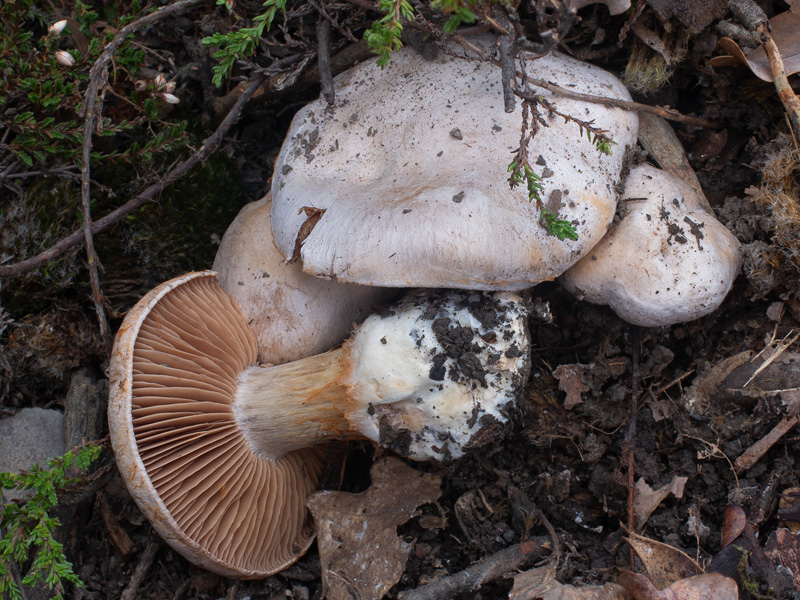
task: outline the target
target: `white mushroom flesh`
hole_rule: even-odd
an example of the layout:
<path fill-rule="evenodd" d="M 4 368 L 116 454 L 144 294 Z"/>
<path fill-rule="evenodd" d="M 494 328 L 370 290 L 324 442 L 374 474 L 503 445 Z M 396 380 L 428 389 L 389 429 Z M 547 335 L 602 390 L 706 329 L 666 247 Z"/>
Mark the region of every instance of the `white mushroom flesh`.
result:
<path fill-rule="evenodd" d="M 457 458 L 469 446 L 479 444 L 479 432 L 508 420 L 508 412 L 527 377 L 530 366 L 525 302 L 512 293 L 438 292 L 423 290 L 412 295 L 394 308 L 368 318 L 346 346 L 350 354 L 351 371 L 344 381 L 352 396 L 361 400 L 360 408 L 347 413 L 351 424 L 369 438 L 414 458 Z"/>

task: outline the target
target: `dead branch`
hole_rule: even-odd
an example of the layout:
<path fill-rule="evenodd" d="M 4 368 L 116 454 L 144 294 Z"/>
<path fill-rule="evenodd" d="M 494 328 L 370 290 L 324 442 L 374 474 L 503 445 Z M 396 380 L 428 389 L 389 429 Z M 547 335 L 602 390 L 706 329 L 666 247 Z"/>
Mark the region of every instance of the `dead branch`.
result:
<path fill-rule="evenodd" d="M 800 101 L 789 83 L 781 53 L 771 34 L 769 21 L 761 8 L 752 0 L 730 0 L 729 7 L 734 15 L 750 30 L 758 34 L 767 57 L 776 90 L 789 118 L 792 128 L 796 135 L 800 135 Z"/>
<path fill-rule="evenodd" d="M 762 24 L 757 31 L 766 37 L 763 45 L 769 62 L 773 77 L 775 87 L 780 99 L 783 104 L 788 116 L 793 129 L 796 135 L 800 134 L 800 102 L 787 78 L 781 53 L 777 45 L 764 24 Z"/>
<path fill-rule="evenodd" d="M 147 572 L 154 561 L 158 548 L 158 544 L 151 542 L 146 547 L 142 554 L 135 570 L 128 585 L 120 597 L 121 600 L 134 600 L 137 596 L 138 590 Z"/>
<path fill-rule="evenodd" d="M 475 590 L 481 586 L 542 557 L 546 552 L 545 544 L 549 541 L 547 537 L 537 537 L 500 551 L 495 554 L 485 558 L 460 572 L 408 591 L 400 593 L 400 600 L 447 600 Z"/>
<path fill-rule="evenodd" d="M 496 8 L 494 12 L 498 25 L 507 31 L 500 35 L 499 46 L 499 50 L 505 112 L 510 113 L 514 111 L 515 107 L 515 97 L 514 90 L 512 86 L 516 84 L 513 49 L 514 43 L 514 30 L 509 18 L 502 9 Z"/>
<path fill-rule="evenodd" d="M 169 185 L 182 177 L 198 164 L 203 161 L 215 151 L 228 131 L 240 118 L 243 108 L 266 79 L 263 75 L 257 74 L 253 78 L 228 114 L 218 127 L 190 157 L 175 167 L 157 182 L 150 186 L 141 193 L 110 213 L 91 224 L 91 233 L 95 235 L 114 224 L 158 195 Z M 6 277 L 26 272 L 53 260 L 81 242 L 83 230 L 75 232 L 41 253 L 35 256 L 13 264 L 0 266 L 0 277 Z"/>
<path fill-rule="evenodd" d="M 540 79 L 529 77 L 528 80 L 532 85 L 540 87 L 566 98 L 618 108 L 636 112 L 645 112 L 657 115 L 667 119 L 684 123 L 692 126 L 714 128 L 718 126 L 716 122 L 696 117 L 685 115 L 674 109 L 648 105 L 637 102 L 584 94 L 572 91 Z"/>
<path fill-rule="evenodd" d="M 100 287 L 99 264 L 93 241 L 93 232 L 90 209 L 90 188 L 91 184 L 90 171 L 92 140 L 101 111 L 102 98 L 98 104 L 98 91 L 106 85 L 108 74 L 108 67 L 113 57 L 127 37 L 142 27 L 150 25 L 170 15 L 200 2 L 200 0 L 180 0 L 172 4 L 161 8 L 132 22 L 120 30 L 106 47 L 92 67 L 88 86 L 85 95 L 83 110 L 85 116 L 84 125 L 82 153 L 81 184 L 82 229 L 87 256 L 93 299 L 101 336 L 109 355 L 111 350 L 111 337 L 106 316 L 104 300 Z"/>
<path fill-rule="evenodd" d="M 654 114 L 670 120 L 681 122 L 692 126 L 713 128 L 717 127 L 719 123 L 709 120 L 685 115 L 674 109 L 647 105 L 642 103 L 575 92 L 538 78 L 527 76 L 527 81 L 533 85 L 545 89 L 565 98 L 607 106 L 637 112 L 645 112 Z M 465 39 L 463 35 L 455 32 L 452 36 L 458 44 L 468 50 L 480 59 L 501 67 L 500 61 L 492 59 L 479 47 Z M 526 75 L 517 71 L 516 76 L 521 78 Z"/>
<path fill-rule="evenodd" d="M 318 64 L 320 78 L 321 94 L 329 105 L 333 105 L 335 101 L 335 93 L 331 69 L 330 58 L 330 42 L 331 24 L 321 13 L 319 19 L 317 26 Z"/>
<path fill-rule="evenodd" d="M 39 170 L 13 173 L 10 173 L 11 169 L 18 164 L 18 162 L 14 162 L 4 171 L 0 175 L 0 181 L 13 176 L 14 179 L 33 177 L 59 176 L 68 178 L 72 178 L 77 175 L 71 171 L 78 169 L 77 165 L 66 165 L 49 169 L 43 169 Z"/>
<path fill-rule="evenodd" d="M 741 455 L 737 459 L 734 464 L 738 472 L 744 472 L 751 468 L 776 442 L 795 426 L 800 422 L 800 416 L 796 413 L 782 419 L 770 432 L 751 446 Z"/>

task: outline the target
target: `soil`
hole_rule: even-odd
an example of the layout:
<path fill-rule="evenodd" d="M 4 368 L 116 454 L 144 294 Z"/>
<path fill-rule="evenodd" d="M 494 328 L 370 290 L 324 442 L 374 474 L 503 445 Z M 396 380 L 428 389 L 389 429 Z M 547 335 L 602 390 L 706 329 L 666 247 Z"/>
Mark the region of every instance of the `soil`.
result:
<path fill-rule="evenodd" d="M 632 440 L 635 480 L 642 478 L 654 490 L 685 476 L 683 495 L 665 497 L 639 527 L 639 534 L 680 549 L 708 569 L 736 578 L 743 598 L 798 598 L 797 579 L 765 558 L 762 550 L 798 509 L 800 431 L 796 427 L 767 447 L 762 457 L 738 470 L 734 462 L 796 409 L 798 356 L 791 345 L 748 386 L 744 384 L 764 360 L 746 361 L 800 329 L 799 275 L 792 237 L 775 238 L 774 233 L 798 226 L 770 204 L 761 182 L 794 147 L 776 90 L 740 67 L 710 68 L 709 58 L 723 54 L 715 44 L 717 19 L 730 16 L 710 2 L 716 13 L 681 23 L 676 12 L 666 26 L 659 13 L 641 2 L 645 22 L 678 57 L 664 86 L 635 98 L 647 104 L 673 107 L 685 114 L 714 121 L 715 126 L 703 128 L 678 122 L 672 124 L 717 216 L 745 245 L 745 267 L 722 306 L 708 317 L 671 327 L 640 329 L 621 320 L 608 308 L 578 301 L 551 281 L 526 292 L 539 309 L 531 320 L 532 372 L 506 436 L 450 464 L 413 464 L 414 468 L 442 476 L 442 494 L 437 504 L 426 504 L 398 531 L 413 547 L 404 574 L 387 598 L 460 570 L 513 544 L 555 531 L 560 551 L 555 579 L 575 585 L 611 582 L 632 566 L 625 538 L 629 506 L 628 452 Z M 155 558 L 134 596 L 142 599 L 321 598 L 320 564 L 316 546 L 286 571 L 261 581 L 237 582 L 196 568 L 161 541 L 131 499 L 119 477 L 107 441 L 101 462 L 88 480 L 63 494 L 62 541 L 86 587 L 67 591 L 71 598 L 117 598 L 129 584 L 147 549 L 156 543 Z M 2 288 L 5 304 L 14 308 L 3 337 L 0 365 L 4 373 L 0 418 L 10 417 L 23 406 L 63 407 L 71 373 L 84 368 L 101 382 L 106 364 L 85 283 L 61 290 L 58 303 L 27 312 L 10 282 Z M 293 112 L 320 92 L 312 76 L 309 82 L 252 103 L 222 149 L 241 187 L 238 204 L 258 199 L 268 190 L 270 170 Z M 659 59 L 627 30 L 629 15 L 610 16 L 603 5 L 589 5 L 563 35 L 565 48 L 618 74 Z M 352 444 L 341 472 L 332 473 L 324 487 L 352 492 L 365 491 L 375 450 L 364 444 Z M 162 36 L 172 28 L 188 47 L 173 49 L 177 66 L 197 60 L 197 39 L 221 13 L 208 13 L 194 38 L 184 20 L 202 18 L 189 13 L 159 26 Z M 741 506 L 754 533 L 753 540 L 721 550 L 728 505 Z M 125 274 L 106 263 L 105 279 L 121 287 L 114 308 L 124 313 L 152 282 L 146 278 L 125 284 Z M 193 112 L 199 122 L 213 123 L 217 90 L 195 88 Z M 357 3 L 335 7 L 337 18 L 360 37 L 367 16 Z M 460 598 L 507 599 L 512 580 L 504 577 Z M 795 161 L 779 179 L 790 197 L 796 193 L 800 167 Z M 699 243 L 703 234 L 690 222 L 677 233 Z M 769 17 L 786 9 L 783 3 L 765 1 Z M 273 47 L 275 56 L 290 56 L 292 45 Z M 337 30 L 339 50 L 352 44 Z M 211 259 L 206 257 L 191 268 L 209 268 Z M 213 63 L 202 53 L 204 73 Z M 102 258 L 104 235 L 95 242 Z M 635 394 L 635 429 L 630 426 Z M 301 5 L 313 14 L 314 3 Z"/>

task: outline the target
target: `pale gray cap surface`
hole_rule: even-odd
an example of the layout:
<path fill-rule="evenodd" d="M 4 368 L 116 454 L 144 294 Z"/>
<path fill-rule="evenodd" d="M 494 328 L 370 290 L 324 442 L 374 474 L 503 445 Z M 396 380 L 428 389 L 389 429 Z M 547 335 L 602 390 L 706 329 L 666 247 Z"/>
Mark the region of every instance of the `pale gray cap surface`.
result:
<path fill-rule="evenodd" d="M 392 290 L 322 280 L 304 273 L 299 263 L 288 263 L 274 245 L 270 221 L 270 195 L 245 206 L 224 234 L 212 269 L 217 270 L 220 285 L 237 302 L 255 335 L 258 343 L 258 359 L 260 363 L 281 364 L 324 352 L 343 342 L 355 323 L 361 322 L 374 308 L 395 294 Z"/>
<path fill-rule="evenodd" d="M 536 92 L 555 102 L 560 111 L 594 123 L 615 141 L 610 155 L 602 155 L 576 125 L 542 111 L 548 127 L 542 127 L 529 147 L 531 167 L 543 178 L 543 200 L 557 202 L 559 217 L 576 223 L 579 241 L 559 240 L 541 226 L 537 207 L 528 201 L 524 184 L 511 191 L 507 169 L 520 142 L 521 102 L 513 113 L 504 113 L 500 68 L 493 65 L 446 56 L 430 61 L 408 48 L 393 53 L 390 64 L 383 70 L 370 60 L 336 77 L 336 105 L 330 108 L 322 99 L 310 104 L 297 113 L 275 166 L 272 217 L 276 246 L 287 258 L 298 252 L 305 272 L 318 277 L 377 286 L 519 290 L 561 274 L 601 239 L 613 217 L 617 199 L 616 187 L 626 147 L 635 142 L 638 123 L 635 113 L 557 97 L 541 89 Z M 527 60 L 528 75 L 545 79 L 576 92 L 626 99 L 631 98 L 620 80 L 601 69 L 558 54 Z M 320 218 L 312 225 L 309 211 Z"/>
<path fill-rule="evenodd" d="M 559 280 L 571 293 L 590 302 L 609 305 L 614 312 L 628 322 L 642 326 L 665 326 L 696 319 L 715 311 L 727 295 L 740 268 L 741 254 L 739 241 L 714 215 L 704 211 L 693 188 L 677 178 L 650 165 L 640 165 L 632 170 L 628 178 L 623 199 L 627 200 L 627 211 L 624 217 L 587 256 L 566 272 Z"/>

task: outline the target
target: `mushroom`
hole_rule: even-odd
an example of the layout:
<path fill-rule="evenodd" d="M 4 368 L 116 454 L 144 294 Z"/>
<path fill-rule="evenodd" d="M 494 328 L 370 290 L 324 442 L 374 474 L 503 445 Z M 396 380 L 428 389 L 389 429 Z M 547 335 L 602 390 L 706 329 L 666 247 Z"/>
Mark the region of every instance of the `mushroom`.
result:
<path fill-rule="evenodd" d="M 691 186 L 679 179 L 650 165 L 641 165 L 633 168 L 627 180 L 624 197 L 627 210 L 623 218 L 590 253 L 567 271 L 560 279 L 563 286 L 579 298 L 600 304 L 608 304 L 615 313 L 628 322 L 642 326 L 664 326 L 695 319 L 713 312 L 721 303 L 729 291 L 740 267 L 741 258 L 740 245 L 735 236 L 711 214 L 703 210 L 699 196 Z"/>
<path fill-rule="evenodd" d="M 306 274 L 339 281 L 377 286 L 520 290 L 560 274 L 598 243 L 613 218 L 618 195 L 615 190 L 626 149 L 636 141 L 638 120 L 634 112 L 564 98 L 539 89 L 535 93 L 557 104 L 559 111 L 592 123 L 615 141 L 609 155 L 601 154 L 578 126 L 556 115 L 542 114 L 543 125 L 528 147 L 531 167 L 543 179 L 543 201 L 550 211 L 577 226 L 578 241 L 557 239 L 540 224 L 540 212 L 522 187 L 511 189 L 507 178 L 513 152 L 520 146 L 521 103 L 512 114 L 504 112 L 500 69 L 487 62 L 475 62 L 448 56 L 429 61 L 409 47 L 393 53 L 390 64 L 383 70 L 373 61 L 363 63 L 336 77 L 336 105 L 331 108 L 321 99 L 304 107 L 296 115 L 276 163 L 273 185 L 272 223 L 277 247 L 284 256 L 299 258 Z M 621 81 L 595 66 L 555 53 L 542 57 L 526 56 L 528 74 L 583 93 L 627 100 L 631 98 Z"/>
<path fill-rule="evenodd" d="M 418 291 L 380 314 L 369 317 L 342 348 L 275 367 L 256 365 L 256 340 L 236 302 L 220 288 L 214 272 L 207 271 L 180 276 L 153 289 L 129 312 L 116 338 L 110 368 L 109 426 L 117 464 L 132 496 L 159 534 L 176 550 L 196 564 L 220 574 L 244 578 L 261 578 L 287 567 L 308 548 L 313 536 L 304 503 L 306 495 L 316 487 L 323 462 L 320 441 L 327 439 L 370 438 L 415 459 L 458 457 L 503 422 L 530 368 L 525 304 L 516 294 Z"/>
<path fill-rule="evenodd" d="M 374 305 L 390 300 L 397 292 L 383 288 L 343 284 L 306 275 L 299 264 L 286 262 L 273 243 L 270 219 L 270 194 L 261 200 L 247 204 L 227 229 L 221 241 L 212 269 L 218 272 L 220 285 L 238 304 L 255 334 L 258 345 L 258 362 L 263 363 L 281 364 L 326 351 L 343 342 L 354 324 L 363 320 L 371 312 Z"/>

